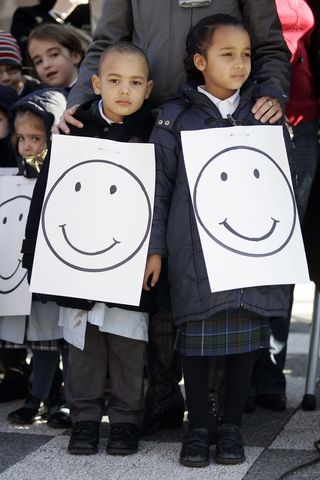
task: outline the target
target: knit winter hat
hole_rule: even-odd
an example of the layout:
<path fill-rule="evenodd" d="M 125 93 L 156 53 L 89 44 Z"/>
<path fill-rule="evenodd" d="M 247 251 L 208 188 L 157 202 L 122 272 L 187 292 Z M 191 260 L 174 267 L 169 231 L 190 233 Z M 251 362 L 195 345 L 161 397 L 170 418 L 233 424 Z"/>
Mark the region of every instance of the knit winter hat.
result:
<path fill-rule="evenodd" d="M 22 67 L 22 57 L 20 49 L 18 44 L 15 38 L 9 33 L 4 31 L 5 30 L 0 30 L 0 65 L 9 65 Z"/>

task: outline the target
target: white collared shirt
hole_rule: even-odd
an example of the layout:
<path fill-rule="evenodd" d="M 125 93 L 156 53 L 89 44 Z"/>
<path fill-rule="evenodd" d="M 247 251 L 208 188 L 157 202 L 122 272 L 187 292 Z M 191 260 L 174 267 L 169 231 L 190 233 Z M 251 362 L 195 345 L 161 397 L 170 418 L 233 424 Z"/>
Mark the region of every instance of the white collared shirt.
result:
<path fill-rule="evenodd" d="M 222 100 L 216 97 L 205 90 L 205 86 L 204 85 L 202 86 L 198 86 L 198 91 L 201 93 L 205 95 L 216 105 L 220 112 L 223 118 L 227 118 L 227 115 L 232 115 L 238 106 L 240 101 L 240 91 L 239 89 L 230 97 L 224 100 Z"/>
<path fill-rule="evenodd" d="M 71 83 L 68 87 L 68 88 L 72 88 L 76 83 L 78 79 L 78 75 Z"/>
<path fill-rule="evenodd" d="M 102 98 L 99 102 L 98 106 L 99 108 L 99 112 L 102 118 L 110 124 L 116 123 L 123 124 L 123 122 L 115 122 L 110 119 L 104 114 L 103 107 L 103 101 Z"/>

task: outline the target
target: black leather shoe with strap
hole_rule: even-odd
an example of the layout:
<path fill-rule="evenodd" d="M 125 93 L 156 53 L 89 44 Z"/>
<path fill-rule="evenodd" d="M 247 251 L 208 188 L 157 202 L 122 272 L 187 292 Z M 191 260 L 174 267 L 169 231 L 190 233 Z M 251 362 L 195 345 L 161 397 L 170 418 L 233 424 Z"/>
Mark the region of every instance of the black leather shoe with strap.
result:
<path fill-rule="evenodd" d="M 216 463 L 223 464 L 236 464 L 241 463 L 245 461 L 245 456 L 242 435 L 240 429 L 237 425 L 229 424 L 222 424 L 218 426 L 216 447 L 215 458 Z"/>
<path fill-rule="evenodd" d="M 183 440 L 182 447 L 180 454 L 179 462 L 184 466 L 196 468 L 199 468 L 208 466 L 210 462 L 209 457 L 209 433 L 207 428 L 189 428 L 188 432 L 185 435 Z"/>

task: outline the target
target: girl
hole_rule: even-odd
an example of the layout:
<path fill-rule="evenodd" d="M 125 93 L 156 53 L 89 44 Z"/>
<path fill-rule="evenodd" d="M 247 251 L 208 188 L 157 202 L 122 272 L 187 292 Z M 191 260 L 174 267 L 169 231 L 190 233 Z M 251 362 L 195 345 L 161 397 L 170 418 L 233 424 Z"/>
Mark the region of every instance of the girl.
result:
<path fill-rule="evenodd" d="M 259 124 L 251 112 L 254 101 L 254 86 L 247 83 L 251 68 L 249 35 L 242 24 L 233 17 L 221 14 L 204 18 L 190 30 L 187 39 L 187 52 L 186 67 L 189 78 L 195 81 L 184 86 L 182 97 L 161 107 L 150 141 L 156 145 L 157 175 L 154 216 L 144 282 L 144 288 L 148 290 L 148 279 L 152 287 L 156 284 L 161 266 L 161 256 L 167 256 L 174 317 L 178 327 L 175 347 L 182 355 L 189 422 L 189 428 L 184 438 L 180 458 L 180 464 L 191 467 L 203 467 L 209 465 L 208 398 L 208 376 L 210 357 L 225 356 L 226 382 L 221 423 L 218 427 L 215 458 L 217 463 L 234 464 L 245 461 L 243 442 L 240 430 L 242 413 L 250 380 L 255 350 L 269 345 L 268 315 L 286 316 L 288 308 L 288 286 L 257 287 L 211 293 L 199 236 L 193 211 L 184 163 L 180 135 L 180 131 L 231 126 L 236 124 L 255 125 Z M 272 95 L 267 91 L 262 95 Z"/>
<path fill-rule="evenodd" d="M 27 48 L 30 59 L 38 77 L 42 82 L 50 87 L 65 87 L 69 89 L 73 86 L 77 79 L 79 67 L 84 55 L 84 50 L 78 37 L 66 26 L 51 24 L 45 24 L 35 28 L 29 35 Z"/>
<path fill-rule="evenodd" d="M 28 51 L 40 79 L 50 87 L 66 88 L 64 93 L 54 90 L 44 89 L 37 95 L 25 98 L 15 105 L 13 110 L 14 122 L 14 128 L 17 139 L 17 158 L 19 173 L 27 177 L 37 177 L 47 153 L 47 147 L 50 143 L 51 127 L 55 124 L 57 111 L 61 114 L 65 106 L 65 95 L 76 80 L 79 66 L 84 54 L 80 41 L 66 26 L 44 24 L 34 29 L 28 39 Z M 45 318 L 49 321 L 46 310 L 51 309 L 51 325 L 55 324 L 55 330 L 48 330 L 45 338 L 38 339 L 47 343 L 41 352 L 39 343 L 34 345 L 33 354 L 33 380 L 31 396 L 23 407 L 10 413 L 8 419 L 13 423 L 24 424 L 33 423 L 39 410 L 40 402 L 47 399 L 59 359 L 59 349 L 63 345 L 63 368 L 65 373 L 67 368 L 67 351 L 65 344 L 61 338 L 61 329 L 57 327 L 59 310 L 55 303 L 49 302 L 43 305 L 39 302 L 33 302 L 33 311 L 30 318 L 38 319 Z M 69 415 L 63 401 L 57 411 L 51 414 L 47 422 L 50 427 L 69 427 L 71 424 Z"/>
<path fill-rule="evenodd" d="M 8 419 L 11 423 L 20 424 L 32 424 L 39 411 L 41 402 L 48 402 L 50 391 L 52 400 L 52 389 L 59 359 L 59 349 L 65 345 L 62 339 L 62 329 L 58 326 L 59 310 L 54 302 L 42 303 L 33 297 L 31 312 L 28 319 L 26 331 L 22 333 L 22 338 L 25 337 L 33 352 L 32 373 L 32 383 L 31 394 L 22 407 L 8 414 Z M 56 124 L 66 105 L 66 95 L 60 91 L 43 89 L 22 98 L 12 106 L 10 113 L 13 123 L 16 142 L 16 151 L 19 173 L 27 177 L 36 177 L 47 154 L 50 143 L 52 125 Z M 70 426 L 70 420 L 66 410 L 52 413 L 48 420 L 48 425 L 55 427 L 65 427 Z M 17 316 L 16 330 L 25 324 Z M 67 350 L 63 348 L 64 371 L 66 367 Z M 11 328 L 15 328 L 15 324 L 12 322 Z"/>

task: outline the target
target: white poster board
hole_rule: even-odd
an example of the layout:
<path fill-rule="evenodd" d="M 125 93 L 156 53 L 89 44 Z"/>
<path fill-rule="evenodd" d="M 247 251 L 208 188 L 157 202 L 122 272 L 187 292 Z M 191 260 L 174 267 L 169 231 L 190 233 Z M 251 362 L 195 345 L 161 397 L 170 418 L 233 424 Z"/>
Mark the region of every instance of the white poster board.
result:
<path fill-rule="evenodd" d="M 290 284 L 309 281 L 308 271 L 283 135 L 282 126 L 258 126 L 242 127 L 234 127 L 182 132 L 182 140 L 184 156 L 191 196 L 212 292 L 259 285 Z"/>
<path fill-rule="evenodd" d="M 93 138 L 54 135 L 48 179 L 37 242 L 30 290 L 36 292 L 132 305 L 139 305 L 151 227 L 154 197 L 155 173 L 154 148 L 151 144 L 125 143 Z"/>
<path fill-rule="evenodd" d="M 17 175 L 18 173 L 18 168 L 16 167 L 0 167 L 0 176 L 6 176 Z"/>
<path fill-rule="evenodd" d="M 28 272 L 22 268 L 22 256 L 21 252 L 22 242 L 24 238 L 26 221 L 28 215 L 35 179 L 27 179 L 21 176 L 0 176 L 0 250 L 1 254 L 0 263 L 0 316 L 26 315 L 30 313 L 31 303 L 31 295 L 26 277 Z"/>

